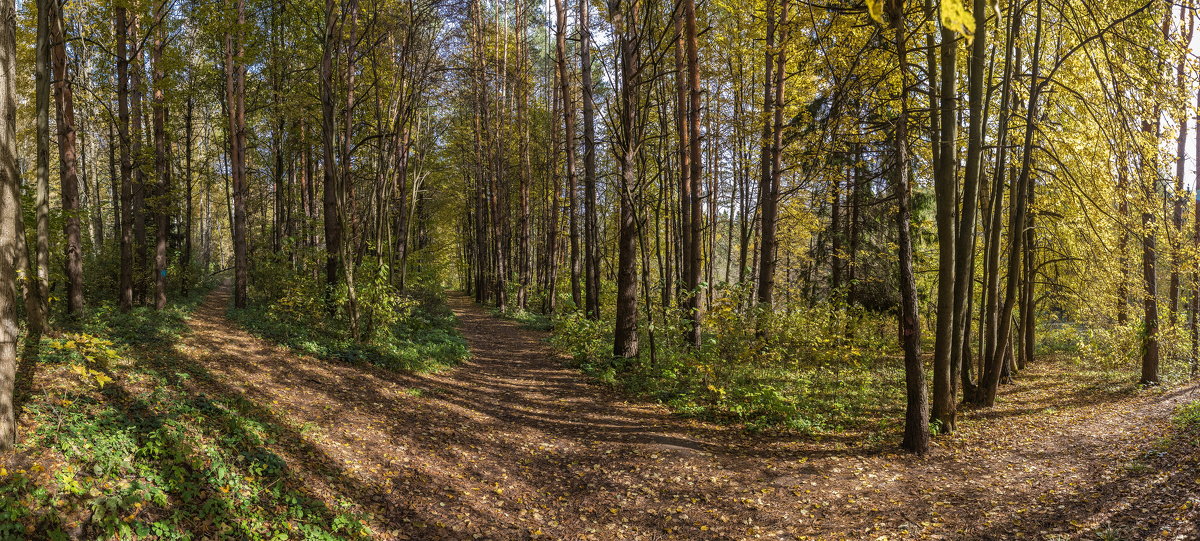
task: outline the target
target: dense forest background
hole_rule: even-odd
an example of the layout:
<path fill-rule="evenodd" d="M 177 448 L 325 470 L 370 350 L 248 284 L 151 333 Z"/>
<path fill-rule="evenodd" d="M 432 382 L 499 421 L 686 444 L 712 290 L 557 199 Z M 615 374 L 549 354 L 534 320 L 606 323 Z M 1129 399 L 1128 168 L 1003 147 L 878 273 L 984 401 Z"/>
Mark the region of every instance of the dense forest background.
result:
<path fill-rule="evenodd" d="M 956 433 L 962 412 L 995 407 L 1000 390 L 1039 363 L 1146 386 L 1181 384 L 1200 369 L 1200 228 L 1197 15 L 1191 0 L 840 1 L 758 0 L 470 0 L 119 0 L 111 2 L 2 1 L 0 183 L 0 446 L 14 446 L 22 400 L 20 358 L 62 367 L 98 389 L 122 377 L 123 348 L 176 341 L 184 316 L 224 279 L 233 297 L 228 316 L 246 331 L 314 357 L 420 372 L 448 368 L 469 356 L 446 301 L 447 289 L 460 291 L 527 326 L 552 331 L 550 341 L 593 377 L 693 418 L 802 436 L 862 430 L 925 454 L 932 436 Z"/>
<path fill-rule="evenodd" d="M 1144 384 L 1195 368 L 1196 229 L 1186 159 L 1195 90 L 1192 8 L 1156 2 L 1084 7 L 1041 0 L 1004 6 L 907 3 L 815 6 L 778 0 L 754 6 L 645 0 L 607 5 L 511 2 L 166 3 L 21 5 L 17 36 L 17 78 L 17 162 L 25 246 L 18 268 L 32 279 L 25 316 L 31 328 L 48 328 L 46 313 L 74 317 L 95 305 L 164 307 L 170 294 L 184 294 L 216 271 L 232 267 L 236 308 L 263 311 L 262 319 L 328 328 L 352 343 L 387 342 L 413 299 L 433 304 L 444 287 L 459 287 L 504 312 L 555 315 L 576 352 L 595 358 L 596 370 L 705 382 L 658 390 L 700 402 L 789 401 L 800 384 L 746 371 L 875 362 L 898 351 L 892 321 L 898 313 L 911 402 L 924 395 L 920 351 L 932 352 L 932 424 L 952 432 L 959 398 L 983 405 L 1043 348 L 1086 347 L 1098 363 L 1140 357 Z M 759 379 L 747 397 L 728 398 L 723 381 L 743 392 L 745 378 Z"/>

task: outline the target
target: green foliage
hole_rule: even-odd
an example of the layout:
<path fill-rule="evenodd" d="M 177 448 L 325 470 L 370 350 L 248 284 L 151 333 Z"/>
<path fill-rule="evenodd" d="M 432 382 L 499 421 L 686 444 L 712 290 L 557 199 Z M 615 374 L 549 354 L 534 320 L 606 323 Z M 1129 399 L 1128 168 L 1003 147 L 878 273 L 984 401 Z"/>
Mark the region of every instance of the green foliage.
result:
<path fill-rule="evenodd" d="M 102 387 L 113 379 L 105 373 L 120 357 L 112 341 L 88 334 L 79 334 L 67 334 L 58 339 L 46 339 L 42 340 L 43 358 L 47 360 L 58 360 L 66 363 L 84 382 Z"/>
<path fill-rule="evenodd" d="M 1181 429 L 1190 430 L 1200 428 L 1200 401 L 1192 401 L 1181 406 L 1176 410 L 1173 419 L 1174 423 Z"/>
<path fill-rule="evenodd" d="M 542 331 L 551 331 L 554 327 L 554 322 L 550 316 L 529 310 L 514 309 L 503 313 L 497 310 L 492 311 L 494 316 L 513 320 L 530 329 Z"/>
<path fill-rule="evenodd" d="M 269 411 L 235 394 L 220 393 L 220 385 L 204 368 L 157 341 L 131 343 L 116 336 L 132 336 L 149 321 L 165 321 L 186 311 L 177 304 L 156 320 L 146 317 L 119 319 L 109 323 L 115 338 L 76 333 L 43 342 L 33 369 L 41 386 L 24 404 L 22 418 L 29 431 L 6 468 L 0 467 L 0 539 L 18 539 L 33 536 L 62 540 L 77 535 L 95 539 L 189 539 L 212 538 L 265 539 L 341 539 L 370 537 L 364 515 L 346 506 L 331 508 L 306 489 L 306 482 L 277 454 L 281 444 L 305 446 L 303 439 L 281 426 Z M 79 385 L 72 367 L 85 366 L 113 377 L 108 385 Z"/>
<path fill-rule="evenodd" d="M 1065 355 L 1077 360 L 1081 369 L 1104 372 L 1129 379 L 1129 374 L 1139 372 L 1145 336 L 1144 326 L 1138 320 L 1125 325 L 1087 325 L 1074 323 L 1050 321 L 1038 324 L 1036 353 L 1040 358 L 1049 355 Z M 1172 326 L 1168 324 L 1159 328 L 1160 356 L 1160 376 L 1166 382 L 1178 382 L 1187 378 L 1190 370 L 1190 331 L 1183 325 Z"/>
<path fill-rule="evenodd" d="M 252 333 L 316 357 L 351 362 L 366 362 L 395 370 L 424 372 L 441 370 L 461 362 L 468 357 L 468 347 L 455 328 L 456 320 L 439 295 L 426 292 L 419 297 L 401 295 L 390 282 L 387 267 L 364 262 L 356 286 L 361 328 L 366 340 L 354 340 L 345 322 L 346 316 L 339 311 L 332 318 L 326 304 L 323 285 L 308 274 L 296 272 L 286 260 L 265 259 L 257 265 L 251 284 L 251 305 L 244 309 L 230 309 L 229 316 Z M 342 307 L 346 291 L 344 287 L 334 295 L 333 305 Z"/>
<path fill-rule="evenodd" d="M 576 312 L 555 318 L 552 343 L 572 354 L 585 372 L 634 394 L 653 398 L 683 413 L 717 421 L 741 423 L 752 429 L 779 427 L 810 433 L 863 428 L 891 423 L 894 415 L 880 415 L 880 410 L 901 411 L 903 370 L 896 358 L 897 350 L 893 340 L 894 323 L 890 316 L 875 314 L 859 308 L 830 303 L 772 313 L 757 313 L 740 310 L 750 291 L 722 291 L 706 315 L 706 331 L 700 351 L 690 353 L 680 341 L 684 328 L 678 313 L 668 309 L 666 321 L 643 329 L 641 358 L 628 360 L 611 358 L 612 323 L 590 320 Z M 655 350 L 650 354 L 648 332 L 655 331 Z M 761 338 L 755 328 L 764 329 Z"/>

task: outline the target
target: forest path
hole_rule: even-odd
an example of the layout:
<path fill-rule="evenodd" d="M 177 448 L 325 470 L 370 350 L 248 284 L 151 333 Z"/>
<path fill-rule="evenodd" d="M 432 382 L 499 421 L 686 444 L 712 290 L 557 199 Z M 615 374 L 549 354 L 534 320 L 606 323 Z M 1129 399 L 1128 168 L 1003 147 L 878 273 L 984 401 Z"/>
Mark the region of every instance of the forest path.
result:
<path fill-rule="evenodd" d="M 371 525 L 379 539 L 720 539 L 1075 538 L 1111 523 L 1143 533 L 1129 538 L 1194 539 L 1198 509 L 1157 497 L 1181 483 L 1195 483 L 1194 462 L 1172 474 L 1133 467 L 1165 432 L 1174 406 L 1198 395 L 1195 386 L 1167 392 L 1111 392 L 1070 381 L 1049 362 L 1022 373 L 1021 385 L 1006 388 L 997 409 L 965 414 L 958 435 L 937 438 L 931 455 L 918 458 L 846 437 L 803 438 L 752 436 L 740 430 L 681 419 L 658 406 L 628 402 L 563 363 L 564 359 L 541 340 L 546 335 L 494 317 L 462 295 L 449 298 L 474 358 L 455 369 L 432 375 L 401 374 L 374 367 L 304 357 L 252 336 L 224 317 L 230 295 L 221 287 L 197 309 L 182 350 L 214 374 L 213 392 L 239 394 L 262 407 L 263 420 L 285 428 L 272 447 L 305 482 L 305 491 L 334 505 L 340 501 L 373 515 Z"/>

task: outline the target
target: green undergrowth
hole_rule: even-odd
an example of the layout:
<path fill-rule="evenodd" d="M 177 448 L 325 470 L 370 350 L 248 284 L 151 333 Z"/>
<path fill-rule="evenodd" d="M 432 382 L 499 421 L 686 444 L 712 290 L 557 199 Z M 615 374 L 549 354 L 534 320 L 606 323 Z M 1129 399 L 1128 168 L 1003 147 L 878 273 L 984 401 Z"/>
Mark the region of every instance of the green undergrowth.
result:
<path fill-rule="evenodd" d="M 736 296 L 718 299 L 706 315 L 706 331 L 700 348 L 694 352 L 682 344 L 684 325 L 678 313 L 657 314 L 653 325 L 644 323 L 640 333 L 640 356 L 631 360 L 612 357 L 612 317 L 591 320 L 576 312 L 554 317 L 550 342 L 573 357 L 583 371 L 601 381 L 633 395 L 656 400 L 685 415 L 723 423 L 738 423 L 752 430 L 789 430 L 815 435 L 860 430 L 879 434 L 897 428 L 903 406 L 903 371 L 894 342 L 894 323 L 890 318 L 852 307 L 830 305 L 772 313 L 748 314 L 739 309 Z M 754 330 L 764 328 L 761 338 Z"/>
<path fill-rule="evenodd" d="M 550 331 L 554 329 L 554 321 L 552 317 L 533 311 L 525 309 L 514 309 L 506 311 L 502 311 L 494 309 L 490 311 L 492 316 L 511 320 L 516 322 L 529 329 L 541 331 Z"/>
<path fill-rule="evenodd" d="M 612 357 L 614 315 L 609 310 L 593 321 L 576 310 L 548 317 L 522 312 L 503 314 L 530 327 L 551 330 L 550 343 L 572 356 L 579 369 L 604 383 L 628 393 L 661 402 L 679 413 L 715 422 L 740 424 L 751 430 L 787 430 L 819 436 L 857 432 L 876 440 L 900 430 L 905 405 L 903 364 L 896 338 L 895 316 L 833 301 L 769 312 L 747 309 L 746 292 L 722 290 L 705 314 L 704 333 L 698 350 L 683 345 L 685 323 L 678 310 L 656 307 L 649 317 L 643 309 L 639 330 L 639 356 L 628 360 Z M 1035 363 L 1055 363 L 1052 377 L 1083 395 L 1120 395 L 1138 391 L 1137 329 L 1098 330 L 1074 324 L 1048 323 L 1039 326 Z M 1190 366 L 1177 344 L 1187 341 L 1173 334 L 1173 345 L 1165 348 L 1160 374 L 1165 389 L 1186 382 Z M 932 331 L 925 332 L 924 351 L 932 351 Z M 1017 376 L 1017 385 L 1030 381 Z M 1069 397 L 1070 405 L 1082 401 Z"/>
<path fill-rule="evenodd" d="M 467 344 L 455 328 L 457 321 L 441 293 L 423 289 L 414 289 L 415 293 L 402 295 L 392 284 L 386 267 L 374 268 L 364 264 L 356 284 L 356 303 L 359 315 L 359 337 L 355 339 L 348 324 L 346 289 L 344 285 L 330 296 L 319 281 L 306 274 L 295 272 L 286 262 L 269 262 L 258 265 L 252 284 L 249 307 L 229 310 L 229 317 L 251 333 L 302 353 L 324 359 L 348 362 L 365 362 L 393 370 L 413 372 L 432 372 L 445 369 L 463 362 L 469 355 Z"/>
<path fill-rule="evenodd" d="M 1176 409 L 1173 418 L 1176 427 L 1183 431 L 1200 432 L 1200 400 L 1196 400 L 1182 405 Z"/>
<path fill-rule="evenodd" d="M 0 539 L 133 539 L 339 539 L 370 536 L 365 519 L 347 504 L 327 505 L 306 489 L 303 472 L 296 471 L 280 455 L 280 440 L 303 446 L 303 441 L 264 407 L 249 402 L 168 344 L 186 333 L 186 317 L 199 295 L 159 312 L 138 309 L 127 315 L 109 314 L 99 307 L 70 332 L 42 340 L 21 368 L 21 434 L 16 451 L 0 455 Z"/>
<path fill-rule="evenodd" d="M 346 331 L 319 324 L 308 324 L 290 318 L 266 306 L 253 306 L 243 309 L 230 309 L 229 317 L 254 335 L 286 346 L 301 353 L 324 359 L 352 362 L 366 362 L 394 370 L 416 372 L 436 372 L 456 365 L 467 359 L 468 351 L 466 343 L 455 329 L 455 320 L 452 314 L 412 314 L 405 322 L 396 324 L 388 336 L 375 338 L 367 342 L 357 342 L 347 337 Z"/>

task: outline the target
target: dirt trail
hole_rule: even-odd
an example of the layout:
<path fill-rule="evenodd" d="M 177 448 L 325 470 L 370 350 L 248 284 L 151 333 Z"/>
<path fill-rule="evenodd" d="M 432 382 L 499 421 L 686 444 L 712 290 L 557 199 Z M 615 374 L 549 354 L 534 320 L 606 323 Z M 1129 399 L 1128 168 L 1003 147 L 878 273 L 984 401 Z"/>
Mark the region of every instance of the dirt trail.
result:
<path fill-rule="evenodd" d="M 1164 394 L 1109 394 L 1065 385 L 1050 364 L 1022 373 L 1022 384 L 1005 390 L 1001 407 L 979 414 L 967 413 L 957 436 L 938 438 L 932 455 L 920 458 L 836 438 L 812 439 L 751 437 L 737 430 L 682 419 L 657 406 L 628 402 L 568 367 L 537 333 L 496 318 L 460 295 L 449 299 L 474 358 L 460 367 L 437 375 L 416 376 L 296 355 L 246 333 L 224 317 L 229 292 L 220 288 L 197 310 L 182 349 L 214 374 L 219 392 L 243 394 L 287 431 L 273 447 L 316 495 L 332 503 L 343 500 L 375 516 L 373 528 L 381 539 L 613 539 L 980 538 L 1044 538 L 1060 532 L 1073 539 L 1107 524 L 1135 523 L 1164 482 L 1163 476 L 1128 468 L 1161 436 L 1174 405 L 1198 395 L 1194 386 Z M 1144 530 L 1167 540 L 1196 534 L 1196 506 L 1172 514 L 1144 517 Z"/>

